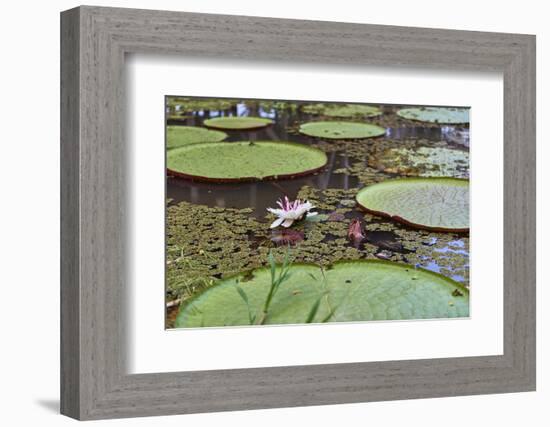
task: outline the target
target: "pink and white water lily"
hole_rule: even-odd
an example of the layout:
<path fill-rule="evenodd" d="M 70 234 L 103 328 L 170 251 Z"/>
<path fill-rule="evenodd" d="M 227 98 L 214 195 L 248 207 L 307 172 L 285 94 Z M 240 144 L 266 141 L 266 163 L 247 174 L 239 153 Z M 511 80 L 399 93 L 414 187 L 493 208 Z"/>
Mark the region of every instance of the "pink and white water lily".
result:
<path fill-rule="evenodd" d="M 292 202 L 285 196 L 284 200 L 279 199 L 277 202 L 278 208 L 267 208 L 268 212 L 275 214 L 278 218 L 271 224 L 270 228 L 275 228 L 279 226 L 282 226 L 286 228 L 290 227 L 295 221 L 298 221 L 306 217 L 317 215 L 317 212 L 311 212 L 309 211 L 315 207 L 310 202 L 306 201 L 303 202 L 299 199 Z"/>

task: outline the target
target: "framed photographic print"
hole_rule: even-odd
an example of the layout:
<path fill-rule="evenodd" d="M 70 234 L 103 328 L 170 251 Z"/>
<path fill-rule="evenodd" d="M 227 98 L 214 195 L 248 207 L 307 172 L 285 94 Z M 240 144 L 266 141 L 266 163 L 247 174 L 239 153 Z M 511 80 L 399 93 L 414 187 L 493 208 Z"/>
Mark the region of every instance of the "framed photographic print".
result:
<path fill-rule="evenodd" d="M 92 7 L 84 6 L 61 13 L 62 55 L 62 264 L 61 391 L 62 413 L 78 419 L 128 417 L 535 390 L 535 36 Z"/>
<path fill-rule="evenodd" d="M 167 328 L 238 326 L 469 317 L 469 108 L 457 107 L 403 106 L 218 98 L 193 98 L 166 96 L 167 214 L 166 269 Z"/>

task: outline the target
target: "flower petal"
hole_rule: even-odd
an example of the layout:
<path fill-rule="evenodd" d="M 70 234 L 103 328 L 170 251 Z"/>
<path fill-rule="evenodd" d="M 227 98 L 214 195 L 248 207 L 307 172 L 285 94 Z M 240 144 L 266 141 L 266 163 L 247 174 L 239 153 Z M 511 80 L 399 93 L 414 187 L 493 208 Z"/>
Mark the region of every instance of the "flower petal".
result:
<path fill-rule="evenodd" d="M 278 216 L 282 216 L 285 215 L 285 211 L 281 209 L 267 208 L 267 211 Z"/>
<path fill-rule="evenodd" d="M 294 220 L 294 219 L 289 218 L 283 221 L 281 225 L 286 228 L 290 227 L 293 224 Z"/>
<path fill-rule="evenodd" d="M 282 217 L 278 217 L 270 226 L 270 228 L 274 228 L 279 226 L 285 219 Z"/>

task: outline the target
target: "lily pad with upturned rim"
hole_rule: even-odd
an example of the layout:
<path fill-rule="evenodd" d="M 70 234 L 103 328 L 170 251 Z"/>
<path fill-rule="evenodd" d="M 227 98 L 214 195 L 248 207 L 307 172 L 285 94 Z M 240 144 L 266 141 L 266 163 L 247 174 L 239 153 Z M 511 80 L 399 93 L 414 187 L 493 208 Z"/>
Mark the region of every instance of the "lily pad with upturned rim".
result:
<path fill-rule="evenodd" d="M 207 127 L 216 129 L 227 130 L 249 130 L 262 128 L 273 124 L 272 120 L 266 118 L 256 117 L 240 117 L 233 116 L 229 117 L 220 117 L 204 120 L 203 124 Z"/>
<path fill-rule="evenodd" d="M 258 181 L 272 179 L 292 178 L 313 173 L 323 168 L 327 162 L 327 155 L 321 150 L 301 144 L 285 142 L 269 141 L 241 141 L 239 142 L 218 142 L 194 144 L 170 150 L 167 154 L 167 162 L 168 174 L 197 181 L 216 182 L 227 182 Z"/>
<path fill-rule="evenodd" d="M 300 125 L 299 131 L 303 134 L 324 139 L 362 139 L 380 136 L 385 134 L 385 129 L 379 126 L 364 123 L 335 121 L 320 121 L 316 122 L 311 122 Z"/>
<path fill-rule="evenodd" d="M 167 149 L 171 149 L 195 143 L 208 142 L 218 142 L 223 140 L 227 137 L 226 133 L 220 131 L 212 130 L 194 126 L 167 126 L 166 135 L 166 145 Z"/>
<path fill-rule="evenodd" d="M 346 118 L 357 117 L 374 117 L 379 116 L 383 113 L 378 107 L 360 104 L 310 104 L 302 106 L 302 111 L 309 114 L 319 114 L 331 117 L 342 117 Z"/>
<path fill-rule="evenodd" d="M 408 108 L 402 109 L 397 112 L 397 115 L 403 118 L 415 121 L 443 124 L 458 124 L 469 123 L 469 108 L 439 107 L 419 107 L 417 108 Z"/>
<path fill-rule="evenodd" d="M 454 178 L 404 178 L 385 181 L 365 187 L 358 192 L 356 199 L 360 207 L 373 214 L 390 218 L 413 227 L 435 231 L 450 232 L 469 232 L 469 180 Z"/>
<path fill-rule="evenodd" d="M 469 291 L 464 286 L 442 275 L 408 265 L 378 260 L 339 261 L 325 271 L 315 264 L 295 264 L 291 266 L 288 279 L 281 283 L 270 305 L 264 324 L 304 324 L 312 314 L 311 323 L 362 321 L 452 318 L 469 316 Z M 224 279 L 191 299 L 181 308 L 175 323 L 176 327 L 205 327 L 250 325 L 252 319 L 259 319 L 271 284 L 270 268 L 262 268 Z"/>

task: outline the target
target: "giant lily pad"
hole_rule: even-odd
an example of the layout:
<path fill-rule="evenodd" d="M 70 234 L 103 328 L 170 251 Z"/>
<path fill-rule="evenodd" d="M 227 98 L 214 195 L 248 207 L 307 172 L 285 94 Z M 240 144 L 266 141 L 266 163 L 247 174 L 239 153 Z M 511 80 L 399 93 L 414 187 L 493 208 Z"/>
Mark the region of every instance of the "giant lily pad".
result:
<path fill-rule="evenodd" d="M 356 199 L 359 205 L 367 211 L 376 215 L 384 216 L 411 226 L 435 231 L 454 232 L 467 232 L 469 228 L 469 181 L 464 179 L 446 178 L 406 178 L 385 181 L 365 187 L 358 192 Z"/>
<path fill-rule="evenodd" d="M 273 123 L 273 121 L 269 119 L 257 117 L 238 117 L 233 116 L 229 117 L 220 117 L 216 118 L 208 119 L 203 122 L 205 126 L 212 128 L 226 130 L 248 130 L 262 128 L 267 126 Z"/>
<path fill-rule="evenodd" d="M 445 177 L 468 178 L 469 174 L 469 155 L 467 151 L 438 147 L 420 147 L 415 149 L 407 148 L 390 148 L 377 155 L 369 157 L 368 161 L 370 166 L 384 171 L 388 173 L 396 173 L 401 175 L 431 177 Z"/>
<path fill-rule="evenodd" d="M 263 268 L 224 279 L 190 300 L 181 308 L 175 323 L 175 327 L 202 327 L 246 325 L 259 323 L 268 324 L 289 324 L 358 321 L 469 317 L 469 291 L 460 284 L 439 274 L 408 265 L 378 260 L 340 261 L 325 271 L 315 264 L 295 264 L 290 267 L 290 275 L 280 285 L 273 298 L 266 316 L 261 313 L 271 285 L 270 268 Z"/>
<path fill-rule="evenodd" d="M 207 142 L 216 142 L 224 140 L 227 136 L 224 132 L 206 129 L 204 128 L 192 126 L 167 126 L 166 143 L 167 149 L 175 148 L 194 143 Z"/>
<path fill-rule="evenodd" d="M 309 104 L 302 107 L 303 112 L 311 114 L 319 114 L 331 117 L 342 117 L 346 118 L 357 117 L 373 117 L 381 115 L 382 111 L 377 107 L 359 104 Z"/>
<path fill-rule="evenodd" d="M 240 142 L 218 142 L 193 144 L 167 151 L 167 160 L 168 174 L 199 181 L 224 182 L 255 181 L 271 179 L 296 177 L 312 173 L 324 167 L 327 162 L 327 155 L 321 150 L 301 144 L 271 141 L 259 141 L 254 142 L 244 141 Z"/>
<path fill-rule="evenodd" d="M 369 124 L 353 122 L 329 121 L 303 123 L 298 130 L 305 135 L 326 139 L 359 139 L 379 136 L 385 134 L 385 129 L 379 126 Z"/>
<path fill-rule="evenodd" d="M 469 108 L 437 107 L 419 107 L 417 108 L 408 108 L 399 110 L 397 113 L 400 117 L 411 120 L 443 124 L 456 124 L 469 123 Z"/>

